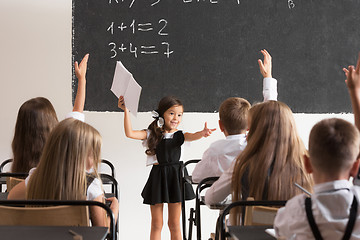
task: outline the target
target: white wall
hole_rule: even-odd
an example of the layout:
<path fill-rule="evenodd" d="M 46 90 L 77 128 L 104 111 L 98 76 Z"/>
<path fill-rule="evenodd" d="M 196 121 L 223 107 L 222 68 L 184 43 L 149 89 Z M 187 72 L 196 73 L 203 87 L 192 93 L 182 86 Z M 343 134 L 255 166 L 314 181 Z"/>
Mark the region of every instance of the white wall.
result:
<path fill-rule="evenodd" d="M 11 157 L 11 142 L 18 109 L 22 103 L 32 97 L 43 96 L 48 98 L 53 104 L 57 112 L 59 119 L 63 119 L 66 113 L 72 110 L 71 99 L 71 23 L 72 5 L 71 0 L 31 0 L 0 0 L 0 78 L 1 84 L 0 97 L 1 115 L 0 134 L 0 161 Z M 150 217 L 149 206 L 143 205 L 140 194 L 145 183 L 150 169 L 145 167 L 145 154 L 140 142 L 134 140 L 126 139 L 123 132 L 123 113 L 86 112 L 86 121 L 98 129 L 103 137 L 103 157 L 112 161 L 116 168 L 118 180 L 120 184 L 120 239 L 147 239 L 150 231 Z M 218 114 L 200 113 L 185 113 L 183 120 L 182 128 L 191 131 L 196 131 L 201 129 L 206 120 L 210 127 L 217 126 Z M 320 115 L 296 114 L 295 116 L 299 131 L 306 145 L 309 132 L 314 123 L 323 118 L 339 116 L 353 122 L 353 114 L 341 115 Z M 198 141 L 186 146 L 184 159 L 200 158 L 203 152 L 211 142 L 224 136 L 218 131 L 209 138 Z M 210 231 L 214 231 L 217 213 L 209 210 L 204 207 L 202 221 L 204 239 L 208 238 Z M 149 113 L 140 113 L 137 118 L 133 118 L 133 129 L 143 129 L 150 123 L 151 117 Z M 164 239 L 170 239 L 166 224 L 166 213 L 165 216 L 165 225 L 163 233 Z"/>

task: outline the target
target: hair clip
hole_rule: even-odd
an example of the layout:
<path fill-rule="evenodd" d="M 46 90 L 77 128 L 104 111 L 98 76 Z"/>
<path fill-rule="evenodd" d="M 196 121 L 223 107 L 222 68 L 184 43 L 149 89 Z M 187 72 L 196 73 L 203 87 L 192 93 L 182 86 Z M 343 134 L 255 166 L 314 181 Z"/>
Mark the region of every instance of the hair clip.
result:
<path fill-rule="evenodd" d="M 157 124 L 158 127 L 161 128 L 162 128 L 162 127 L 164 124 L 164 119 L 162 117 L 158 117 Z"/>
<path fill-rule="evenodd" d="M 160 118 L 159 117 L 159 113 L 157 111 L 153 110 L 151 113 L 153 118 L 156 119 Z"/>

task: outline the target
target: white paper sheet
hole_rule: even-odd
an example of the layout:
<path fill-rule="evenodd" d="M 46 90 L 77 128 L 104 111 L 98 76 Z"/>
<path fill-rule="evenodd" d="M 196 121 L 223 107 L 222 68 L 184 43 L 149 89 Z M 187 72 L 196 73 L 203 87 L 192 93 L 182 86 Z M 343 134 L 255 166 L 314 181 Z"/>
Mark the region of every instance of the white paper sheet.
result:
<path fill-rule="evenodd" d="M 120 61 L 117 61 L 113 81 L 111 88 L 111 91 L 118 97 L 123 96 L 124 97 L 125 105 L 134 116 L 137 116 L 138 106 L 141 92 L 142 88 L 136 81 L 133 77 L 132 75 L 124 66 Z"/>
<path fill-rule="evenodd" d="M 265 232 L 270 235 L 276 238 L 275 230 L 273 229 L 266 229 Z"/>

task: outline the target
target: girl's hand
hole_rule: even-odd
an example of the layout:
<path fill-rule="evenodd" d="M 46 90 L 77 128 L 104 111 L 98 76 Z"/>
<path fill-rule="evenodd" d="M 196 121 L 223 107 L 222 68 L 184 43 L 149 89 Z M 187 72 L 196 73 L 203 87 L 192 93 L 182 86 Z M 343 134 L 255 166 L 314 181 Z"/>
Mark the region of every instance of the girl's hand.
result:
<path fill-rule="evenodd" d="M 120 97 L 118 101 L 118 107 L 123 110 L 125 111 L 126 108 L 124 98 L 125 97 L 121 96 Z"/>
<path fill-rule="evenodd" d="M 119 210 L 119 206 L 118 199 L 114 197 L 109 197 L 111 198 L 107 198 L 106 201 L 111 201 L 110 208 L 112 211 L 114 215 L 115 219 L 115 223 L 117 222 Z"/>
<path fill-rule="evenodd" d="M 264 61 L 263 63 L 261 59 L 258 59 L 258 62 L 260 70 L 261 73 L 264 78 L 272 78 L 272 59 L 271 55 L 267 52 L 268 51 L 264 49 L 260 51 L 263 55 L 264 57 Z"/>
<path fill-rule="evenodd" d="M 113 197 L 109 197 L 111 198 L 106 198 L 106 201 L 110 201 L 111 202 L 110 207 L 110 208 L 114 213 L 114 214 L 118 211 L 119 207 L 118 201 L 117 198 Z"/>
<path fill-rule="evenodd" d="M 89 54 L 86 54 L 80 63 L 79 65 L 77 61 L 75 61 L 75 71 L 76 77 L 77 77 L 79 81 L 86 81 L 87 61 L 88 63 Z"/>
<path fill-rule="evenodd" d="M 207 126 L 207 122 L 205 122 L 205 124 L 204 128 L 201 132 L 202 137 L 207 137 L 211 135 L 213 131 L 217 130 L 215 129 L 217 128 L 209 129 Z"/>
<path fill-rule="evenodd" d="M 343 70 L 345 73 L 347 79 L 345 81 L 347 85 L 348 89 L 360 89 L 360 52 L 359 55 L 356 67 L 354 70 L 354 66 L 349 66 L 348 69 L 344 68 L 343 69 Z"/>

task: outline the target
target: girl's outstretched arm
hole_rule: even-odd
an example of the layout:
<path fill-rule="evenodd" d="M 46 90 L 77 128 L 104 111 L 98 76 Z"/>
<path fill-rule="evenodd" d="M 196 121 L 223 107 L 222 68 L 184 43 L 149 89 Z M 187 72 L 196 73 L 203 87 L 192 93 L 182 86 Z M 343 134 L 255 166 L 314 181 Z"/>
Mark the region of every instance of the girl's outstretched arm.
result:
<path fill-rule="evenodd" d="M 360 130 L 360 52 L 358 58 L 357 64 L 355 69 L 354 66 L 349 66 L 348 69 L 344 68 L 342 69 L 345 73 L 347 79 L 345 81 L 348 88 L 349 94 L 351 99 L 355 122 L 356 127 Z"/>
<path fill-rule="evenodd" d="M 89 56 L 89 54 L 86 54 L 80 63 L 79 65 L 77 61 L 76 60 L 74 65 L 75 69 L 75 73 L 78 80 L 78 87 L 73 109 L 73 112 L 83 112 L 85 102 L 86 90 L 86 78 L 87 64 Z"/>
<path fill-rule="evenodd" d="M 200 139 L 203 137 L 207 137 L 211 135 L 212 132 L 216 130 L 216 128 L 210 129 L 207 126 L 207 122 L 205 122 L 204 130 L 193 133 L 184 133 L 185 141 L 192 141 Z"/>
<path fill-rule="evenodd" d="M 131 120 L 129 114 L 129 110 L 127 109 L 125 105 L 125 101 L 123 96 L 120 96 L 118 103 L 118 107 L 124 110 L 124 125 L 125 135 L 129 138 L 140 140 L 143 140 L 147 138 L 147 134 L 146 130 L 133 130 L 132 127 Z"/>

